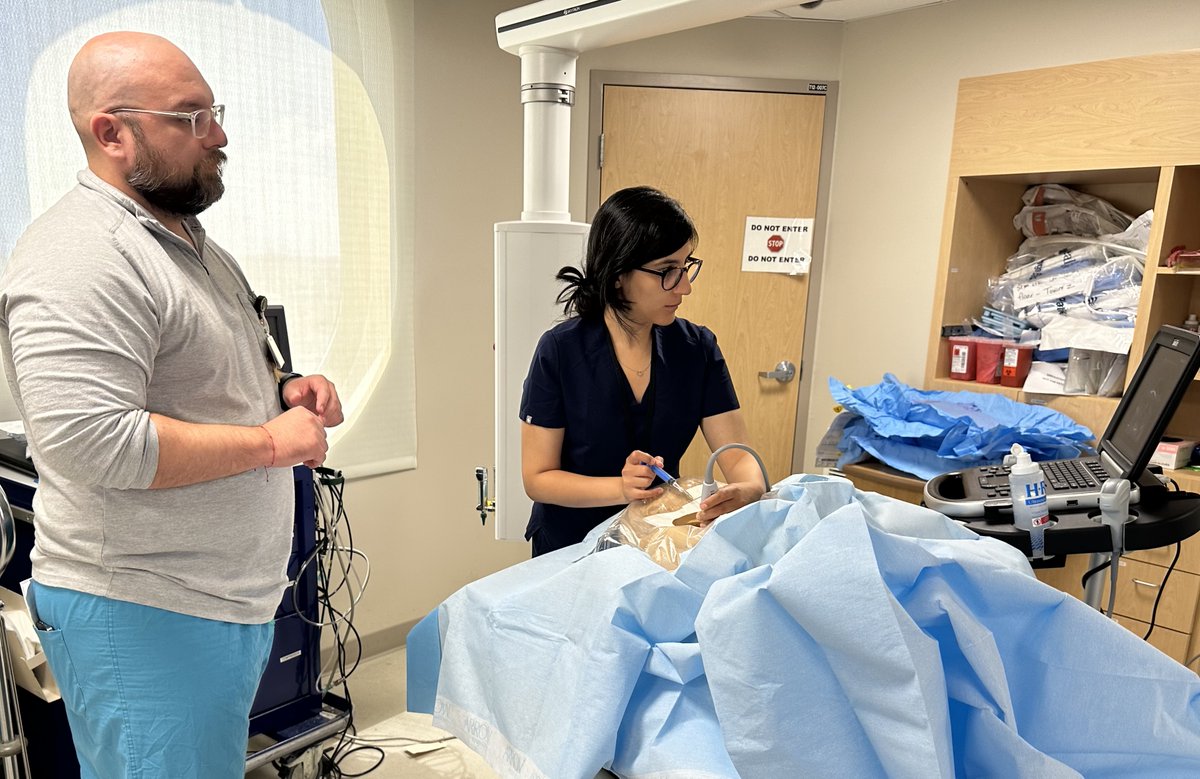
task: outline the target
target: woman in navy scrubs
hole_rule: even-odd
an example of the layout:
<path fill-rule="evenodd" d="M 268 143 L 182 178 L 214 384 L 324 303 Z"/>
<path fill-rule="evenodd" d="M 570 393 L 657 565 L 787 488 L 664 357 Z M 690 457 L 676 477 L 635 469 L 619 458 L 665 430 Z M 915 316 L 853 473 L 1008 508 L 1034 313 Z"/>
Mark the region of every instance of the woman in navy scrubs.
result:
<path fill-rule="evenodd" d="M 581 541 L 589 530 L 634 500 L 658 497 L 664 488 L 651 486 L 656 476 L 647 464 L 653 462 L 676 476 L 681 458 L 699 427 L 712 451 L 730 442 L 747 443 L 747 428 L 723 358 L 712 331 L 675 316 L 700 271 L 702 261 L 691 255 L 698 239 L 693 223 L 675 200 L 650 187 L 633 187 L 613 193 L 598 210 L 591 227 L 583 270 L 565 266 L 556 277 L 568 285 L 559 296 L 569 318 L 545 333 L 539 341 L 522 394 L 522 474 L 526 492 L 535 502 L 526 533 L 536 556 Z M 702 503 L 699 519 L 706 522 L 759 498 L 766 488 L 754 458 L 740 449 L 721 454 L 720 468 L 730 481 Z"/>

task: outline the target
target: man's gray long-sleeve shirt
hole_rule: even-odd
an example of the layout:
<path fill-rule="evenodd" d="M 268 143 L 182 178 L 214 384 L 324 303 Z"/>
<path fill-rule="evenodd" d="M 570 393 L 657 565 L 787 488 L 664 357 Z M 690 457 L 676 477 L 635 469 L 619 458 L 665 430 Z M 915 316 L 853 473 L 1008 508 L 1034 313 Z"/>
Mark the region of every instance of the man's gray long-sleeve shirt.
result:
<path fill-rule="evenodd" d="M 79 174 L 79 184 L 33 223 L 18 242 L 0 280 L 0 345 L 5 373 L 24 423 L 40 481 L 34 503 L 36 536 L 32 571 L 37 582 L 206 618 L 257 624 L 271 620 L 286 582 L 286 566 L 291 547 L 294 483 L 289 469 L 257 469 L 227 478 L 176 488 L 148 490 L 157 469 L 159 449 L 151 412 L 193 423 L 260 425 L 280 413 L 275 377 L 269 365 L 251 291 L 232 257 L 207 239 L 197 220 L 185 223 L 199 251 L 167 229 L 131 199 L 86 170 Z"/>

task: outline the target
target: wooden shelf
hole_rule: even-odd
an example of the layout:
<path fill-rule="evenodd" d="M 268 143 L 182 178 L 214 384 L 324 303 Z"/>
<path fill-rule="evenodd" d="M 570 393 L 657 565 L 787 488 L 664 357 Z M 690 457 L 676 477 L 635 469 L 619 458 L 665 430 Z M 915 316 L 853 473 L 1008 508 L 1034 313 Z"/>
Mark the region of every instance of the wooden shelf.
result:
<path fill-rule="evenodd" d="M 928 382 L 928 388 L 933 390 L 954 392 L 963 391 L 1004 395 L 1016 401 L 1021 390 L 1018 388 L 1005 386 L 997 384 L 990 384 L 973 381 L 967 381 L 947 378 L 935 378 Z"/>
<path fill-rule="evenodd" d="M 1176 482 L 1181 490 L 1196 493 L 1200 493 L 1200 471 L 1184 469 L 1170 470 L 1172 469 L 1164 469 L 1164 475 Z"/>
<path fill-rule="evenodd" d="M 993 393 L 1060 411 L 1101 435 L 1115 410 L 1118 399 L 1081 396 L 1030 395 L 1018 389 L 949 379 L 949 346 L 941 336 L 941 325 L 962 322 L 980 314 L 989 280 L 1001 274 L 1023 238 L 1011 221 L 1021 207 L 1021 195 L 1031 184 L 1058 183 L 1103 198 L 1130 215 L 1154 213 L 1129 364 L 1136 367 L 1155 333 L 1164 324 L 1181 325 L 1189 313 L 1200 313 L 1200 268 L 1168 268 L 1163 264 L 1175 245 L 1200 250 L 1200 137 L 1193 129 L 1200 124 L 1200 51 L 1184 51 L 966 79 L 960 82 L 924 386 L 935 390 Z M 1159 637 L 1177 660 L 1200 651 L 1200 543 L 1200 536 L 1183 543 L 1180 560 L 1163 596 L 1159 625 L 1170 619 L 1172 631 Z M 1167 430 L 1167 435 L 1200 439 L 1200 380 L 1194 382 Z M 1174 548 L 1131 553 L 1128 565 L 1139 569 L 1139 579 L 1161 579 L 1175 554 Z M 1130 577 L 1118 592 L 1118 611 L 1135 631 L 1144 615 L 1145 592 L 1132 588 Z M 1167 472 L 1185 490 L 1200 493 L 1200 470 Z M 1078 595 L 1069 587 L 1074 571 L 1064 577 L 1061 588 Z"/>

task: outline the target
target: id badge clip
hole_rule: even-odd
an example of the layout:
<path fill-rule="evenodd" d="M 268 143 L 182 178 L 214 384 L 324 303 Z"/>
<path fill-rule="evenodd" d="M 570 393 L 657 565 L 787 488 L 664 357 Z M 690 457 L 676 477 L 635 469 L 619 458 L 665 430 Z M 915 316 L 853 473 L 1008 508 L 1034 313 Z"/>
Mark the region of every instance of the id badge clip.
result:
<path fill-rule="evenodd" d="M 258 296 L 255 300 L 255 309 L 264 332 L 268 360 L 279 370 L 283 370 L 285 362 L 283 355 L 270 331 L 266 318 L 267 300 L 264 296 Z"/>

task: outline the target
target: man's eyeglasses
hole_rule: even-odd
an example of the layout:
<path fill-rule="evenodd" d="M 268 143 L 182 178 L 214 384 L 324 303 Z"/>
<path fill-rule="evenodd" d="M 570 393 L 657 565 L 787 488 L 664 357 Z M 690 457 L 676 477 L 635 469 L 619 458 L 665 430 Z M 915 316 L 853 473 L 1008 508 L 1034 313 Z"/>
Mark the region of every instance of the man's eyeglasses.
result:
<path fill-rule="evenodd" d="M 219 125 L 223 125 L 225 105 L 214 105 L 210 108 L 204 108 L 189 112 L 164 111 L 123 107 L 112 109 L 107 113 L 139 113 L 170 117 L 189 122 L 194 136 L 201 139 L 207 137 L 210 132 L 214 122 Z"/>
<path fill-rule="evenodd" d="M 703 262 L 700 258 L 689 257 L 682 266 L 673 267 L 662 270 L 655 270 L 643 267 L 635 268 L 641 271 L 659 276 L 663 290 L 669 291 L 678 286 L 686 275 L 690 283 L 696 280 Z"/>

